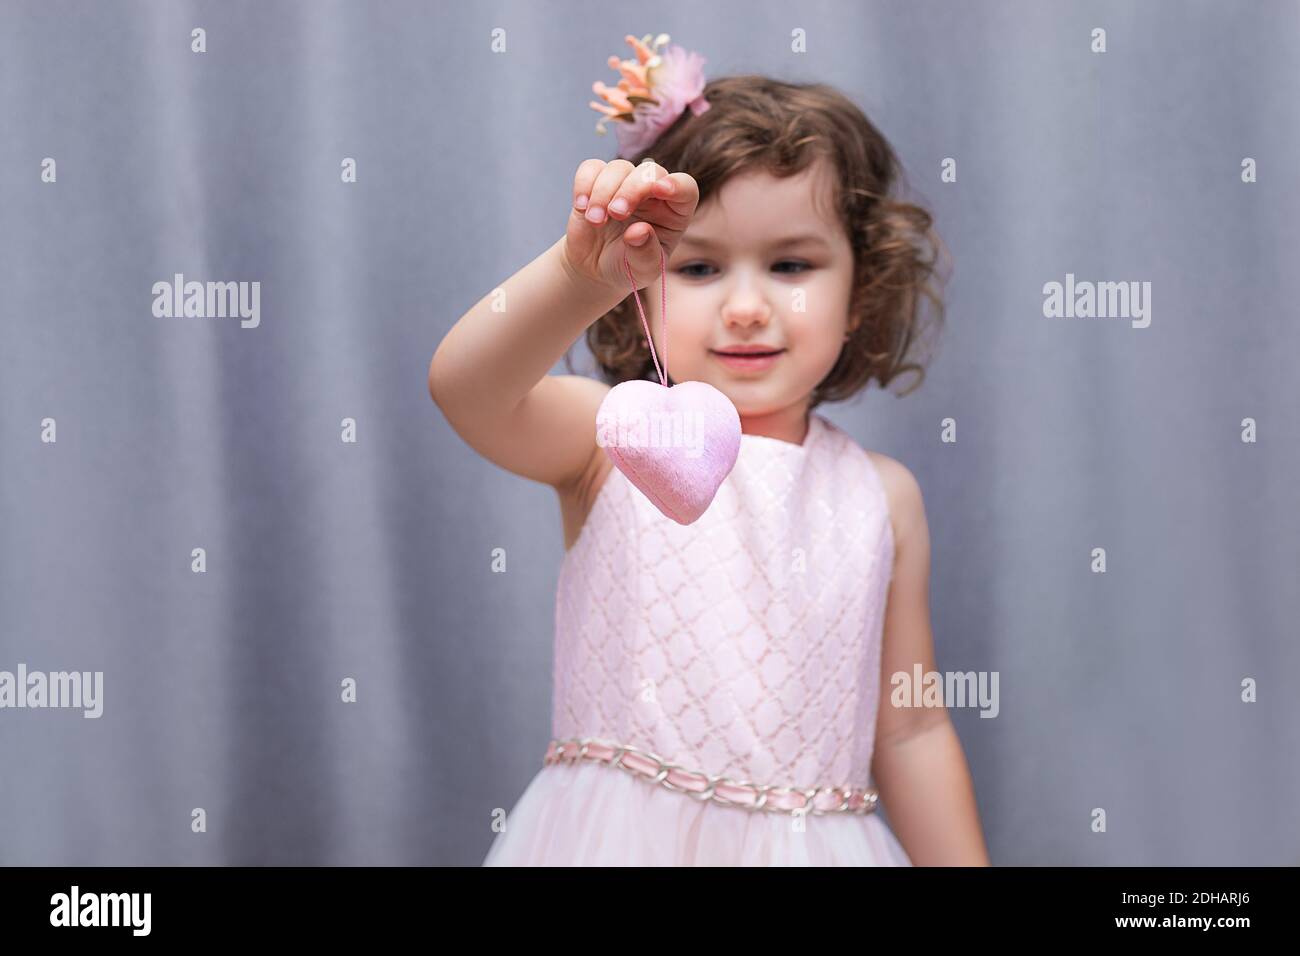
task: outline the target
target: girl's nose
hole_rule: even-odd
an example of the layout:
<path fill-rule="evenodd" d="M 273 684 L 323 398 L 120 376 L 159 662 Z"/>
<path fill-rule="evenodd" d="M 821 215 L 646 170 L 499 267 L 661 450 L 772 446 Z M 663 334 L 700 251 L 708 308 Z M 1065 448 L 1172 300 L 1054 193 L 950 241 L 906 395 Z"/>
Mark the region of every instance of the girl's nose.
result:
<path fill-rule="evenodd" d="M 722 310 L 722 316 L 725 324 L 732 326 L 747 327 L 765 325 L 770 320 L 771 310 L 763 297 L 751 289 L 747 291 L 738 290 L 729 297 Z"/>

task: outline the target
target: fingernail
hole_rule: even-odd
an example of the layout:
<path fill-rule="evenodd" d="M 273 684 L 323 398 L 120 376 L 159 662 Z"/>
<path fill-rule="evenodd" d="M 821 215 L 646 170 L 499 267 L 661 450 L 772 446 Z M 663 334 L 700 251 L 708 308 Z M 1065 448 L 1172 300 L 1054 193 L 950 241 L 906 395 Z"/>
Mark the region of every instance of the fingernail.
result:
<path fill-rule="evenodd" d="M 586 210 L 588 203 L 588 198 L 585 194 L 577 198 L 575 202 L 575 207 L 579 210 Z"/>
<path fill-rule="evenodd" d="M 609 209 L 611 213 L 623 214 L 627 211 L 628 207 L 627 201 L 621 197 L 616 199 L 610 204 Z"/>
<path fill-rule="evenodd" d="M 605 212 L 601 206 L 595 205 L 587 210 L 585 218 L 592 223 L 599 223 L 603 221 Z"/>

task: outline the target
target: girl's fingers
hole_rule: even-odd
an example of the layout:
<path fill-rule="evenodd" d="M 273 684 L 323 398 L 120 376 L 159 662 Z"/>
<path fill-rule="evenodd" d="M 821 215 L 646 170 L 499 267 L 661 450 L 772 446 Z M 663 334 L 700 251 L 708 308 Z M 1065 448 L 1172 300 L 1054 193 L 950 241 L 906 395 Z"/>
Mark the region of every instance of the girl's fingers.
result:
<path fill-rule="evenodd" d="M 659 194 L 660 198 L 676 212 L 689 217 L 693 214 L 699 201 L 699 191 L 697 182 L 690 174 L 683 172 L 668 174 L 666 178 L 671 185 L 667 192 Z"/>
<path fill-rule="evenodd" d="M 666 169 L 650 160 L 646 160 L 629 173 L 610 202 L 608 209 L 610 217 L 621 220 L 628 218 L 647 197 L 664 195 L 654 188 L 669 177 Z"/>
<path fill-rule="evenodd" d="M 596 224 L 603 224 L 607 219 L 606 210 L 609 202 L 627 177 L 635 168 L 628 160 L 616 159 L 607 164 L 600 170 L 590 191 L 585 217 L 587 221 Z"/>
<path fill-rule="evenodd" d="M 654 232 L 654 228 L 644 221 L 640 221 L 628 227 L 624 234 L 625 241 L 634 246 L 642 246 L 650 237 Z"/>
<path fill-rule="evenodd" d="M 606 164 L 603 160 L 593 158 L 586 160 L 580 164 L 576 172 L 573 188 L 574 208 L 582 211 L 586 209 L 588 204 L 587 198 L 600 173 L 604 168 Z"/>
<path fill-rule="evenodd" d="M 680 231 L 686 228 L 695 214 L 699 195 L 697 182 L 688 173 L 680 172 L 663 177 L 655 183 L 648 196 L 643 199 L 636 211 L 637 218 L 669 230 Z"/>

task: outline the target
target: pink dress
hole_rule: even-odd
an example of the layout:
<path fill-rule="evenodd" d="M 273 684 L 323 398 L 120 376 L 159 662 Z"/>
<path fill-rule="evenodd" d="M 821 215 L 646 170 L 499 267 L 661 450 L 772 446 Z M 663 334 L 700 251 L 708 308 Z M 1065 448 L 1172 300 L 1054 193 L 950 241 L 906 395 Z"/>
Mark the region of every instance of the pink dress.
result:
<path fill-rule="evenodd" d="M 576 543 L 563 558 L 557 590 L 551 744 L 582 739 L 626 747 L 666 762 L 697 775 L 778 788 L 868 788 L 880 691 L 881 629 L 895 549 L 884 490 L 871 459 L 849 435 L 814 411 L 803 445 L 744 433 L 737 462 L 705 514 L 692 525 L 681 526 L 662 515 L 616 468 L 608 473 Z M 879 812 L 793 813 L 738 806 L 670 789 L 648 776 L 589 758 L 545 763 L 509 812 L 482 865 L 902 865 L 912 864 Z"/>

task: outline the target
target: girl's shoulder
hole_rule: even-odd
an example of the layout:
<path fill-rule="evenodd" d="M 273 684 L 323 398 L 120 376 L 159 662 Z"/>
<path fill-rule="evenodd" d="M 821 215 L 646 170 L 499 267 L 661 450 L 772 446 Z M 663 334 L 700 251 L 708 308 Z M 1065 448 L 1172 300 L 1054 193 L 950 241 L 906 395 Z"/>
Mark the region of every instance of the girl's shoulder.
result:
<path fill-rule="evenodd" d="M 896 545 L 903 542 L 924 511 L 920 486 L 912 472 L 900 461 L 883 453 L 865 447 L 851 435 L 823 416 L 822 419 L 827 431 L 840 445 L 834 451 L 841 454 L 846 448 L 864 457 L 873 469 L 884 496 Z"/>
<path fill-rule="evenodd" d="M 903 544 L 924 514 L 923 498 L 919 483 L 911 471 L 899 461 L 880 452 L 864 449 L 878 476 L 885 496 L 896 548 Z"/>

